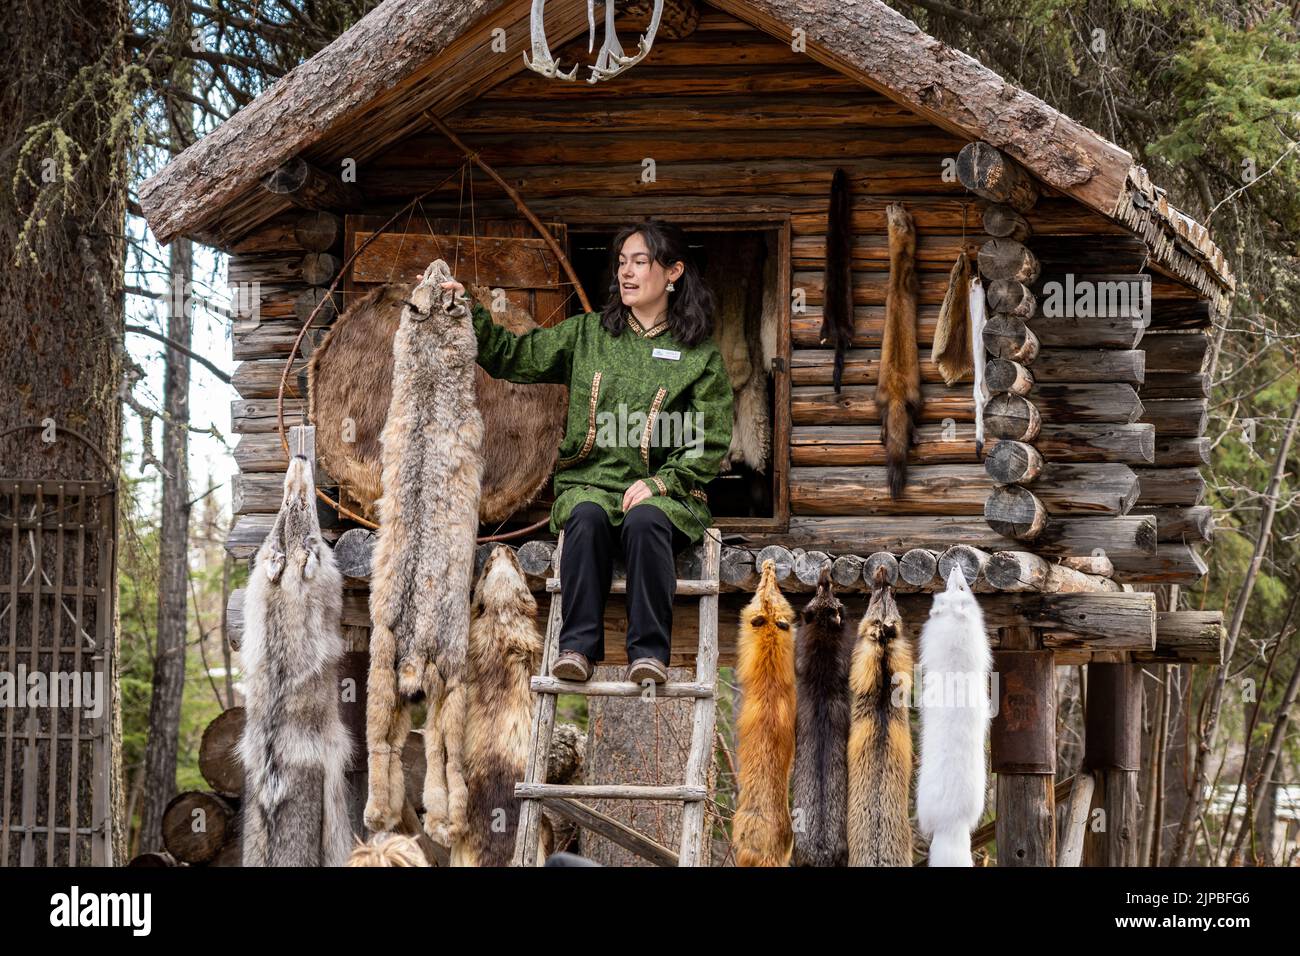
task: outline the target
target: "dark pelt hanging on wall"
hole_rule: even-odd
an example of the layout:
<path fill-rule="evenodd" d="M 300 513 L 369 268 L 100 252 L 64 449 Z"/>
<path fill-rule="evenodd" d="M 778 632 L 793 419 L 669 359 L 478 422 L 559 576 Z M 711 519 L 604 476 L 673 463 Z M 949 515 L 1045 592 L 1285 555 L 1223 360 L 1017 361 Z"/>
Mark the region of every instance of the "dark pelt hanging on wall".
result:
<path fill-rule="evenodd" d="M 890 587 L 876 588 L 859 627 L 850 667 L 851 723 L 848 753 L 849 800 L 848 825 L 849 866 L 912 866 L 912 839 L 908 808 L 913 759 L 909 712 L 913 655 Z"/>
<path fill-rule="evenodd" d="M 849 666 L 854 639 L 841 601 L 836 597 L 828 568 L 822 571 L 814 598 L 804 607 L 796 642 L 796 670 L 797 704 L 795 764 L 793 778 L 793 808 L 796 819 L 793 864 L 797 866 L 840 867 L 848 864 L 847 823 L 847 749 L 850 723 Z"/>
<path fill-rule="evenodd" d="M 906 481 L 907 457 L 922 410 L 922 399 L 916 329 L 918 282 L 915 270 L 916 235 L 911 216 L 901 204 L 894 203 L 887 207 L 890 266 L 879 378 L 875 398 L 881 421 L 881 438 L 886 450 L 888 487 L 891 498 L 901 497 Z"/>
<path fill-rule="evenodd" d="M 336 320 L 308 364 L 310 419 L 317 427 L 317 449 L 322 465 L 346 490 L 365 517 L 375 519 L 375 503 L 382 494 L 380 437 L 388 414 L 392 389 L 392 346 L 409 286 L 394 283 L 376 286 L 360 297 Z M 476 396 L 489 438 L 483 450 L 484 469 L 479 518 L 482 523 L 499 523 L 531 501 L 546 484 L 553 470 L 567 410 L 567 387 L 553 384 L 520 385 L 492 378 L 480 368 L 475 371 Z M 537 326 L 525 310 L 506 301 L 504 310 L 492 313 L 496 322 L 519 334 Z M 492 306 L 491 291 L 470 285 L 470 294 L 487 308 Z"/>
<path fill-rule="evenodd" d="M 852 202 L 848 174 L 841 168 L 837 168 L 833 176 L 828 214 L 825 263 L 823 320 L 819 336 L 821 343 L 835 348 L 833 383 L 836 392 L 840 392 L 845 354 L 851 343 L 854 326 L 852 263 Z"/>

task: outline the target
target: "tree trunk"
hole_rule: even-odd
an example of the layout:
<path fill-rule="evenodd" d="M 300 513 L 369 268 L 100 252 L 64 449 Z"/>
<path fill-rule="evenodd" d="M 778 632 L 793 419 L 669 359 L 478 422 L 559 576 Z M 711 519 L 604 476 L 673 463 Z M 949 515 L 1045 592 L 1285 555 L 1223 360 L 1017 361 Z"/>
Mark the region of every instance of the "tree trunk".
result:
<path fill-rule="evenodd" d="M 118 399 L 123 313 L 122 306 L 126 172 L 124 143 L 108 135 L 108 81 L 120 78 L 126 56 L 121 37 L 127 26 L 125 0 L 50 0 L 34 12 L 0 17 L 0 59 L 7 75 L 0 87 L 0 326 L 0 375 L 5 395 L 0 410 L 0 477 L 106 480 L 116 477 L 121 425 Z M 107 788 L 109 844 L 114 860 L 124 862 L 123 799 L 120 759 L 121 726 L 116 673 L 116 626 L 110 623 L 105 665 L 106 773 L 93 786 Z M 59 762 L 52 813 L 60 822 L 70 819 L 70 772 L 66 757 Z M 90 549 L 80 567 L 85 581 L 97 580 L 100 556 Z M 9 791 L 17 776 L 0 767 L 0 791 Z M 42 647 L 51 645 L 53 628 L 36 637 Z M 91 634 L 97 626 L 92 609 L 84 620 Z M 11 428 L 49 422 L 44 431 Z M 90 447 L 69 434 L 69 429 L 85 437 Z"/>

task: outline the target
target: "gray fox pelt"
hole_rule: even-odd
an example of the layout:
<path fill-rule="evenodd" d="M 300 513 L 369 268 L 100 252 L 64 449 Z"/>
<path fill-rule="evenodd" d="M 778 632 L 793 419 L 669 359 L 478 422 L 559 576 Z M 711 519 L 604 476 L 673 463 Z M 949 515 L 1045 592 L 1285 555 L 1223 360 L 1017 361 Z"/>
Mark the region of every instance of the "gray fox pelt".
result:
<path fill-rule="evenodd" d="M 245 724 L 238 748 L 244 769 L 242 860 L 244 866 L 343 866 L 354 839 L 348 819 L 345 774 L 353 744 L 339 714 L 338 663 L 344 651 L 341 634 L 342 580 L 331 549 L 320 538 L 312 464 L 297 455 L 288 463 L 282 504 L 272 529 L 258 550 L 245 601 L 246 626 L 239 653 L 244 674 Z"/>
<path fill-rule="evenodd" d="M 476 339 L 468 306 L 439 285 L 452 277 L 444 261 L 436 259 L 426 270 L 405 304 L 395 340 L 392 401 L 383 433 L 383 495 L 378 503 L 380 525 L 373 559 L 370 600 L 372 628 L 367 710 L 370 791 L 364 818 L 371 831 L 391 830 L 399 822 L 404 798 L 401 751 L 410 727 L 410 704 L 424 698 L 428 706 L 424 732 L 427 765 L 424 794 L 425 828 L 430 837 L 449 848 L 464 829 L 467 797 L 462 758 L 466 703 L 465 676 L 474 554 L 482 465 L 483 423 L 475 402 Z"/>
<path fill-rule="evenodd" d="M 901 204 L 893 203 L 886 208 L 890 265 L 879 377 L 875 398 L 881 421 L 881 437 L 886 453 L 888 491 L 893 499 L 901 496 L 906 482 L 907 457 L 922 410 L 921 380 L 916 330 L 918 283 L 914 265 L 916 242 L 915 230 L 911 216 Z"/>
<path fill-rule="evenodd" d="M 793 865 L 832 867 L 847 865 L 847 750 L 850 721 L 849 664 L 854 640 L 841 601 L 836 597 L 828 568 L 822 571 L 815 596 L 804 609 L 796 643 L 797 712 L 793 796 L 795 826 Z"/>
<path fill-rule="evenodd" d="M 852 712 L 848 754 L 849 799 L 848 814 L 849 866 L 911 866 L 912 842 L 908 805 L 913 759 L 909 714 L 913 656 L 890 588 L 876 588 L 860 624 L 850 666 Z"/>
<path fill-rule="evenodd" d="M 499 545 L 490 553 L 474 589 L 468 663 L 468 701 L 464 743 L 464 765 L 468 796 L 467 827 L 451 849 L 452 866 L 508 866 L 514 853 L 519 809 L 513 786 L 524 778 L 530 742 L 534 700 L 529 681 L 538 670 L 542 639 L 536 623 L 537 605 L 511 547 Z"/>
<path fill-rule="evenodd" d="M 764 561 L 760 583 L 751 601 L 741 613 L 736 673 L 742 692 L 737 728 L 739 759 L 739 790 L 732 831 L 738 866 L 786 866 L 792 853 L 792 823 L 788 798 L 795 743 L 795 685 L 792 626 L 794 613 L 776 583 L 774 562 Z"/>

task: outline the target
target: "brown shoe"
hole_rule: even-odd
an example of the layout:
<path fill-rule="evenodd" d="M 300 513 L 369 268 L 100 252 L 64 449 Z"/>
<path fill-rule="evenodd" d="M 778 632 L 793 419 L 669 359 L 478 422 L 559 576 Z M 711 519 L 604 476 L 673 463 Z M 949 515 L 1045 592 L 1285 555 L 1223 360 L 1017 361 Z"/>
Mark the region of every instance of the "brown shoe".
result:
<path fill-rule="evenodd" d="M 666 682 L 668 676 L 666 667 L 659 661 L 653 658 L 639 658 L 628 667 L 624 680 L 638 684 L 642 684 L 646 680 L 650 680 L 657 684 L 662 684 Z"/>
<path fill-rule="evenodd" d="M 572 651 L 563 651 L 552 665 L 550 674 L 557 679 L 576 682 L 585 682 L 590 678 L 592 671 L 592 666 L 589 660 L 580 652 Z"/>

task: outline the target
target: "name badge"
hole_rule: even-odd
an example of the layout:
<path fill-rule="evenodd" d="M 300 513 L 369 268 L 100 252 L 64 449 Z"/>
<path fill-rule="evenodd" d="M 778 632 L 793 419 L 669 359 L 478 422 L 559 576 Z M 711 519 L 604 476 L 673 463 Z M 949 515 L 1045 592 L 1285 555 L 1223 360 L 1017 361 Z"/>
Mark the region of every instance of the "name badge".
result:
<path fill-rule="evenodd" d="M 681 356 L 681 352 L 677 350 L 673 350 L 655 347 L 652 354 L 654 358 L 672 360 L 679 360 Z"/>

